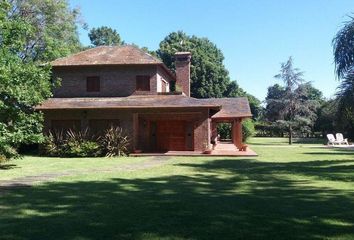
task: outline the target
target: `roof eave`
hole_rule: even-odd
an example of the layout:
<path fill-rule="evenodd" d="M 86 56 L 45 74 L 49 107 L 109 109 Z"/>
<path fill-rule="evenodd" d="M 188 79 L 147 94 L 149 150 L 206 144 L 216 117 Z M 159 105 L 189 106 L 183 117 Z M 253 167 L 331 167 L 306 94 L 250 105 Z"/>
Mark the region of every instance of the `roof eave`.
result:
<path fill-rule="evenodd" d="M 220 120 L 225 120 L 235 118 L 250 118 L 254 115 L 250 114 L 246 114 L 248 115 L 235 115 L 223 116 L 217 117 L 219 116 L 213 117 L 215 116 L 210 117 L 213 119 Z"/>
<path fill-rule="evenodd" d="M 115 63 L 106 63 L 108 64 L 102 63 L 104 64 L 100 63 L 102 64 L 51 64 L 52 67 L 84 67 L 101 66 L 126 66 L 133 65 L 131 66 L 138 65 L 159 65 L 163 63 Z"/>
<path fill-rule="evenodd" d="M 181 106 L 168 105 L 164 106 L 115 106 L 117 107 L 112 106 L 102 107 L 92 106 L 72 107 L 45 107 L 39 106 L 35 107 L 35 110 L 41 110 L 39 111 L 48 110 L 80 110 L 99 109 L 154 109 L 173 108 L 212 108 L 217 110 L 221 109 L 221 106 L 209 105 L 199 105 L 185 106 Z"/>
<path fill-rule="evenodd" d="M 164 63 L 161 63 L 157 65 L 161 66 L 164 71 L 175 81 L 176 81 L 176 77 L 171 71 Z"/>

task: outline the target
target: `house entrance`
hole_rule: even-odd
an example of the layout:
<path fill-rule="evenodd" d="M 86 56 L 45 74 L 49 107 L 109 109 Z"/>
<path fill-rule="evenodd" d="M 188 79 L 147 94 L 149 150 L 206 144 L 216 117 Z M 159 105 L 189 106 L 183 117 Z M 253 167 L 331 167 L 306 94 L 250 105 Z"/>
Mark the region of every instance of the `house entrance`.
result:
<path fill-rule="evenodd" d="M 182 151 L 193 150 L 193 125 L 187 121 L 177 120 L 160 120 L 162 121 L 157 121 L 153 123 L 151 128 L 152 132 L 151 136 L 156 136 L 156 151 Z"/>

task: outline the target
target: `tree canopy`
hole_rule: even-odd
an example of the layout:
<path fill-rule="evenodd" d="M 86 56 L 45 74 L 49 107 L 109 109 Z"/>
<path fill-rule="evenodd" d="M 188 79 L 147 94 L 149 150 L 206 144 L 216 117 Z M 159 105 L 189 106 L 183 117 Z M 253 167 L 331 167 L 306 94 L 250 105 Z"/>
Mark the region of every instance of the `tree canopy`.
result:
<path fill-rule="evenodd" d="M 81 49 L 77 31 L 77 24 L 80 23 L 78 9 L 70 10 L 67 0 L 48 0 L 44 1 L 38 0 L 2 0 L 0 8 L 0 120 L 0 159 L 9 158 L 15 156 L 17 147 L 21 144 L 37 143 L 42 140 L 42 114 L 34 111 L 34 106 L 38 105 L 45 99 L 51 96 L 51 89 L 55 81 L 51 81 L 50 67 L 46 63 L 55 59 L 75 52 Z"/>
<path fill-rule="evenodd" d="M 267 104 L 265 110 L 265 118 L 268 120 L 273 122 L 281 118 L 280 111 L 282 107 L 282 105 L 278 102 L 284 97 L 285 93 L 285 88 L 279 84 L 275 84 L 275 85 L 268 87 L 268 91 L 265 100 Z"/>
<path fill-rule="evenodd" d="M 77 31 L 77 24 L 82 22 L 79 19 L 79 12 L 77 9 L 71 10 L 67 1 L 65 0 L 48 0 L 44 1 L 40 0 L 15 0 L 7 2 L 10 4 L 6 11 L 9 20 L 17 21 L 19 19 L 27 23 L 30 28 L 26 35 L 21 36 L 21 39 L 16 39 L 16 41 L 21 41 L 23 45 L 23 49 L 18 52 L 22 59 L 32 61 L 39 61 L 44 62 L 51 61 L 57 58 L 79 51 L 81 47 Z"/>
<path fill-rule="evenodd" d="M 105 26 L 100 27 L 91 29 L 88 35 L 93 46 L 103 46 L 101 45 L 109 46 L 113 46 L 120 45 L 123 43 L 119 34 L 116 30 L 106 26 Z"/>
<path fill-rule="evenodd" d="M 33 55 L 33 60 L 29 57 L 23 58 L 23 49 L 28 46 L 28 35 L 33 36 L 36 32 L 36 26 L 27 21 L 26 18 L 14 17 L 8 13 L 12 11 L 12 6 L 9 2 L 3 1 L 0 4 L 0 92 L 0 160 L 9 158 L 15 156 L 18 145 L 22 143 L 31 143 L 41 141 L 42 121 L 42 115 L 34 111 L 33 106 L 38 104 L 51 95 L 50 70 L 49 66 L 39 66 L 33 61 L 39 56 L 43 56 L 39 50 L 37 55 Z"/>
<path fill-rule="evenodd" d="M 206 38 L 200 38 L 196 36 L 190 36 L 181 31 L 170 33 L 164 40 L 160 42 L 159 49 L 157 50 L 157 54 L 168 67 L 173 70 L 175 69 L 173 57 L 176 52 L 183 51 L 188 51 L 192 53 L 191 66 L 191 93 L 192 97 L 200 98 L 219 97 L 223 97 L 228 85 L 230 84 L 230 80 L 228 72 L 223 64 L 224 57 L 220 49 L 213 43 Z"/>
<path fill-rule="evenodd" d="M 350 17 L 350 20 L 346 22 L 342 28 L 337 33 L 333 40 L 334 61 L 335 63 L 336 73 L 339 78 L 343 78 L 348 72 L 352 72 L 354 67 L 354 17 Z"/>
<path fill-rule="evenodd" d="M 293 131 L 296 129 L 305 130 L 308 128 L 312 127 L 316 119 L 317 101 L 310 99 L 315 97 L 313 92 L 317 93 L 309 83 L 304 83 L 303 74 L 299 69 L 293 67 L 293 59 L 290 57 L 287 62 L 281 64 L 281 69 L 279 74 L 275 75 L 275 78 L 282 80 L 285 86 L 275 85 L 269 88 L 268 89 L 268 94 L 266 99 L 267 107 L 266 106 L 267 114 L 271 121 L 277 120 L 277 124 L 288 131 L 289 137 L 289 144 L 292 144 Z"/>
<path fill-rule="evenodd" d="M 341 82 L 339 86 L 339 91 L 337 92 L 338 108 L 340 114 L 341 122 L 346 124 L 348 132 L 354 139 L 354 109 L 353 105 L 354 99 L 354 17 L 350 17 L 350 20 L 346 22 L 342 28 L 338 32 L 334 38 L 333 41 L 334 59 L 336 72 L 337 76 Z"/>
<path fill-rule="evenodd" d="M 247 97 L 248 100 L 250 105 L 251 111 L 253 115 L 253 120 L 256 120 L 260 118 L 262 113 L 263 107 L 262 109 L 261 102 L 261 101 L 254 96 L 250 94 L 245 91 L 238 85 L 237 81 L 231 81 L 228 85 L 226 90 L 224 93 L 224 97 Z"/>

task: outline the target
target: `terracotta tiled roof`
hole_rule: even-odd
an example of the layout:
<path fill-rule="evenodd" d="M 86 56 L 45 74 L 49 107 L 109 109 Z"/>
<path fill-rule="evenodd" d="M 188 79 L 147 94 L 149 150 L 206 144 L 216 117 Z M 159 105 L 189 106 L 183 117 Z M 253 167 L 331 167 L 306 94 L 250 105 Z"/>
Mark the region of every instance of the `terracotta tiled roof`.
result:
<path fill-rule="evenodd" d="M 201 101 L 198 99 L 188 97 L 184 95 L 134 95 L 127 97 L 100 97 L 94 98 L 90 97 L 84 98 L 51 98 L 47 100 L 41 105 L 36 108 L 40 110 L 49 109 L 84 109 L 107 108 L 155 108 L 178 107 L 214 107 L 219 108 L 220 106 L 205 101 Z"/>
<path fill-rule="evenodd" d="M 247 98 L 231 98 L 209 99 L 199 99 L 188 97 L 184 95 L 134 95 L 129 97 L 83 98 L 50 98 L 35 108 L 38 110 L 65 109 L 131 109 L 133 108 L 138 109 L 147 108 L 145 109 L 154 108 L 170 108 L 203 107 L 212 108 L 218 111 L 212 118 L 243 117 L 252 117 Z"/>
<path fill-rule="evenodd" d="M 128 45 L 122 46 L 101 46 L 89 49 L 66 57 L 60 58 L 51 62 L 51 66 L 69 66 L 92 65 L 111 65 L 146 64 L 163 64 L 160 60 L 153 56 L 134 46 Z"/>
<path fill-rule="evenodd" d="M 249 104 L 248 99 L 245 97 L 242 97 L 238 98 L 215 98 L 205 99 L 203 100 L 211 104 L 220 105 L 222 106 L 221 110 L 212 116 L 213 119 L 217 119 L 237 117 L 252 117 L 252 115 Z"/>

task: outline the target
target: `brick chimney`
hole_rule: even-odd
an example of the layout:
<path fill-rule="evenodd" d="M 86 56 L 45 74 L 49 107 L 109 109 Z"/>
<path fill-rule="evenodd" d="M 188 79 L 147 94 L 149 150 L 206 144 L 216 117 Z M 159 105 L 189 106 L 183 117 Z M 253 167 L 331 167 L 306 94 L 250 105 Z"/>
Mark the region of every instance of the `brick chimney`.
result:
<path fill-rule="evenodd" d="M 177 52 L 176 54 L 175 52 L 175 57 L 176 77 L 176 85 L 180 86 L 182 89 L 182 91 L 185 95 L 190 96 L 190 67 L 191 53 L 189 52 Z"/>

